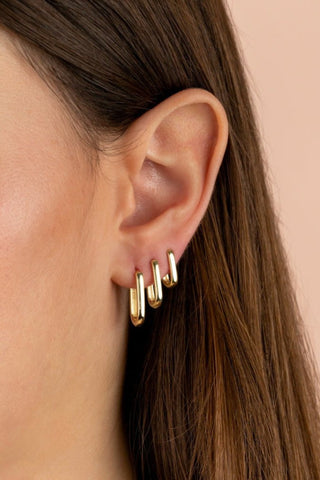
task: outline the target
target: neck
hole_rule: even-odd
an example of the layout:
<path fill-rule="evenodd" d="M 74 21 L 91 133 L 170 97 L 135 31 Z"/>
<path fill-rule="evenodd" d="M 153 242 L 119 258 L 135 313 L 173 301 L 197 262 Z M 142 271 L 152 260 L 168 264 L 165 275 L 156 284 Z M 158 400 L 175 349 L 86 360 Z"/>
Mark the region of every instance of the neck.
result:
<path fill-rule="evenodd" d="M 0 480 L 29 480 L 44 479 L 67 480 L 133 480 L 134 476 L 129 458 L 129 453 L 122 423 L 121 406 L 122 388 L 125 364 L 127 331 L 119 318 L 112 332 L 104 333 L 107 329 L 101 320 L 101 326 L 96 322 L 98 333 L 94 341 L 88 339 L 87 343 L 81 341 L 82 348 L 76 348 L 78 338 L 72 337 L 75 346 L 72 351 L 65 349 L 65 356 L 60 353 L 54 361 L 50 356 L 50 368 L 43 368 L 43 373 L 35 389 L 35 382 L 25 382 L 19 392 L 19 398 L 12 399 L 3 409 L 0 404 Z M 125 321 L 128 314 L 124 311 Z M 32 390 L 27 386 L 32 383 Z M 27 405 L 23 395 L 28 399 Z"/>

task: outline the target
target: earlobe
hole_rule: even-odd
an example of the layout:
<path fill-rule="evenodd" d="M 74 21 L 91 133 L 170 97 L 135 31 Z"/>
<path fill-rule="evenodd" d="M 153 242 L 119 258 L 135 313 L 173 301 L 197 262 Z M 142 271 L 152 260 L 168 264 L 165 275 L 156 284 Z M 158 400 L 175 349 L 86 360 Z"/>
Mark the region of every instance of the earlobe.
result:
<path fill-rule="evenodd" d="M 186 89 L 171 96 L 137 119 L 128 131 L 129 144 L 136 137 L 138 141 L 125 158 L 128 177 L 134 193 L 135 207 L 131 216 L 125 217 L 119 226 L 115 269 L 112 280 L 122 286 L 129 288 L 135 288 L 135 274 L 137 270 L 143 272 L 146 287 L 153 283 L 153 274 L 150 261 L 157 258 L 162 277 L 169 272 L 166 253 L 169 248 L 173 250 L 178 261 L 197 228 L 207 208 L 228 141 L 228 124 L 226 114 L 221 104 L 214 95 L 204 89 Z"/>

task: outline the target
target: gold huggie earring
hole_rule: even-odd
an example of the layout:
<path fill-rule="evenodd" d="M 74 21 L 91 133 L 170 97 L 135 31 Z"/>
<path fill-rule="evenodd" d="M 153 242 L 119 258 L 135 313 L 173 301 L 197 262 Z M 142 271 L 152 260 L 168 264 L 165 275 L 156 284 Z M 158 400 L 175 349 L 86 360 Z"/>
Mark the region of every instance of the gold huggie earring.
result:
<path fill-rule="evenodd" d="M 143 274 L 137 270 L 135 274 L 136 278 L 136 288 L 130 288 L 130 314 L 131 320 L 134 326 L 139 326 L 144 322 L 145 318 L 145 300 L 144 283 Z"/>
<path fill-rule="evenodd" d="M 168 260 L 170 273 L 166 275 L 162 278 L 162 280 L 164 284 L 167 288 L 170 288 L 176 285 L 178 281 L 178 276 L 175 259 L 173 251 L 169 248 L 166 253 L 167 253 Z"/>
<path fill-rule="evenodd" d="M 153 308 L 157 308 L 161 305 L 163 297 L 162 290 L 161 278 L 160 274 L 159 265 L 157 261 L 152 259 L 151 264 L 153 272 L 154 284 L 147 287 L 147 296 L 149 305 Z"/>

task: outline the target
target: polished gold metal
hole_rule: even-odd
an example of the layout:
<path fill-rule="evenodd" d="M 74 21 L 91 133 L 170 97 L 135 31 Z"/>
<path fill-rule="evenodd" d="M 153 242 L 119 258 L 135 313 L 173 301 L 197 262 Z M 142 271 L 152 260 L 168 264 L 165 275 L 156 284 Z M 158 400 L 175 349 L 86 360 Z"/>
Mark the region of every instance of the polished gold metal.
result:
<path fill-rule="evenodd" d="M 166 253 L 167 253 L 167 255 L 169 266 L 169 274 L 165 275 L 162 279 L 162 281 L 167 288 L 170 288 L 176 285 L 178 281 L 178 276 L 175 259 L 173 251 L 169 248 Z"/>
<path fill-rule="evenodd" d="M 132 322 L 134 326 L 138 326 L 144 323 L 145 317 L 145 300 L 144 281 L 143 274 L 137 270 L 135 274 L 136 280 L 136 288 L 130 288 L 130 317 Z"/>
<path fill-rule="evenodd" d="M 155 283 L 147 287 L 147 296 L 149 305 L 153 308 L 157 308 L 161 305 L 163 297 L 161 279 L 159 265 L 157 261 L 158 260 L 152 260 L 151 263 L 153 274 L 154 282 Z"/>

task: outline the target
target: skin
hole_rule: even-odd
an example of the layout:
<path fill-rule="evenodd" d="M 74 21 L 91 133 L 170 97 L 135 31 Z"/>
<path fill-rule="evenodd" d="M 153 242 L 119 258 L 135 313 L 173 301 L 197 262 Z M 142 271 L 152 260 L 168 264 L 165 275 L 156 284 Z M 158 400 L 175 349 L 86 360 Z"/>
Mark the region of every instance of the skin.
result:
<path fill-rule="evenodd" d="M 128 288 L 135 287 L 134 271 L 139 268 L 144 274 L 146 286 L 153 282 L 150 260 L 158 259 L 162 277 L 168 272 L 166 249 L 172 248 L 178 261 L 205 213 L 225 150 L 228 136 L 228 121 L 222 105 L 211 93 L 201 89 L 184 90 L 170 97 L 136 120 L 119 142 L 119 147 L 133 146 L 114 158 L 101 153 L 101 166 L 94 175 L 89 168 L 88 155 L 76 134 L 70 119 L 55 95 L 16 51 L 7 34 L 0 30 L 0 376 L 0 479 L 5 480 L 134 479 L 122 425 L 120 408 L 129 322 Z"/>

